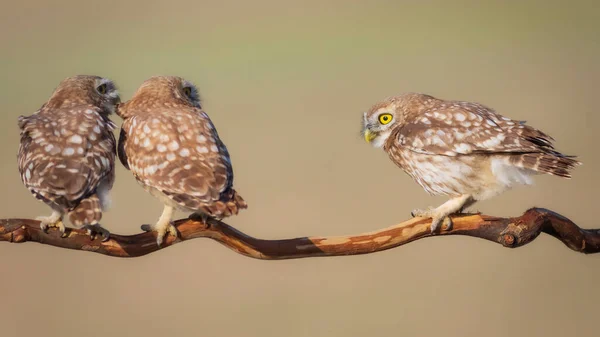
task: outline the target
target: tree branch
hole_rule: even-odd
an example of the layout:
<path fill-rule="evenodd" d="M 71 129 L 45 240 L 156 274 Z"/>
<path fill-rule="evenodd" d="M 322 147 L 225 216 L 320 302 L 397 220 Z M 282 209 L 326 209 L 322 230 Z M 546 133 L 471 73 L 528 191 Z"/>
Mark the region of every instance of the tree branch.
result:
<path fill-rule="evenodd" d="M 154 232 L 148 232 L 127 236 L 112 234 L 108 241 L 102 242 L 99 238 L 92 240 L 84 230 L 67 229 L 66 237 L 62 238 L 58 230 L 51 228 L 46 234 L 40 229 L 38 221 L 27 219 L 0 219 L 0 240 L 15 243 L 36 242 L 62 248 L 89 251 L 115 257 L 138 257 L 160 250 L 180 242 L 203 237 L 212 239 L 239 253 L 252 258 L 271 260 L 324 256 L 336 256 L 366 254 L 391 249 L 422 238 L 443 235 L 465 235 L 488 240 L 510 248 L 520 247 L 531 242 L 542 232 L 553 236 L 575 251 L 587 254 L 600 252 L 600 229 L 582 229 L 565 217 L 546 209 L 531 208 L 521 216 L 512 218 L 502 218 L 478 214 L 453 215 L 453 230 L 430 234 L 430 219 L 415 218 L 387 228 L 372 232 L 351 236 L 319 237 L 306 237 L 277 240 L 263 240 L 249 236 L 222 222 L 212 221 L 206 224 L 196 219 L 179 219 L 175 223 L 179 233 L 179 238 L 168 236 L 161 247 L 157 246 Z"/>

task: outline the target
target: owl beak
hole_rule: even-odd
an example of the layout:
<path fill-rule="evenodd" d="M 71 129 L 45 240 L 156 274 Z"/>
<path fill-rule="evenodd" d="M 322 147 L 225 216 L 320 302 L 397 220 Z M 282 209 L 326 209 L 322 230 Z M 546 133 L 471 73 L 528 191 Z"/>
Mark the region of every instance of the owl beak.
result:
<path fill-rule="evenodd" d="M 121 102 L 120 102 L 116 104 L 115 103 L 114 111 L 116 115 L 121 116 L 119 109 L 121 104 Z"/>
<path fill-rule="evenodd" d="M 367 143 L 370 143 L 377 135 L 369 130 L 370 129 L 366 129 L 364 132 L 364 138 Z"/>

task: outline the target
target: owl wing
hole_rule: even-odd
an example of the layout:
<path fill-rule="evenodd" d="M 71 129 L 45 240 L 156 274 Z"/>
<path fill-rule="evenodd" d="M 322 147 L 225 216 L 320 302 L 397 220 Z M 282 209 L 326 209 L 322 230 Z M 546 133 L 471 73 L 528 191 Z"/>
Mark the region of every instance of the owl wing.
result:
<path fill-rule="evenodd" d="M 525 124 L 525 121 L 515 121 L 497 114 L 495 111 L 480 104 L 465 102 L 452 102 L 449 107 L 429 109 L 407 121 L 398 132 L 396 140 L 403 147 L 419 153 L 452 156 L 472 154 L 511 153 L 530 153 L 535 152 L 556 153 L 552 143 L 554 139 L 546 134 Z"/>
<path fill-rule="evenodd" d="M 103 179 L 108 178 L 111 185 L 114 178 L 115 141 L 112 131 L 116 125 L 91 108 L 86 108 L 81 112 L 55 110 L 49 114 L 39 113 L 26 117 L 19 117 L 19 123 L 21 138 L 18 157 L 19 169 L 22 180 L 26 186 L 36 197 L 50 201 L 68 209 L 76 207 L 80 200 L 95 192 L 96 187 Z"/>
<path fill-rule="evenodd" d="M 225 206 L 217 201 L 228 202 L 232 194 L 233 173 L 228 152 L 225 146 L 221 141 L 211 121 L 203 111 L 193 108 L 182 107 L 177 109 L 162 110 L 158 113 L 149 113 L 128 118 L 123 125 L 124 133 L 120 155 L 139 182 L 146 186 L 155 188 L 182 206 L 192 209 L 204 209 L 210 214 L 220 211 L 207 209 L 213 206 L 220 208 Z"/>

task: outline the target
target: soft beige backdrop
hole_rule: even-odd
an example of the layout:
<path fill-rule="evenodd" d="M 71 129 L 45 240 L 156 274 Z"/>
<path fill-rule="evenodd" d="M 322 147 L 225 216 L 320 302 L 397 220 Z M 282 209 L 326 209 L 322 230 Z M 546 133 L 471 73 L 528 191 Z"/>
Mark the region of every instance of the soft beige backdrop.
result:
<path fill-rule="evenodd" d="M 1 140 L 0 217 L 33 217 L 49 211 L 34 199 L 19 181 L 16 160 L 18 141 L 17 116 L 34 112 L 45 101 L 61 78 L 76 74 L 97 74 L 114 79 L 127 100 L 142 81 L 155 74 L 178 74 L 198 84 L 205 106 L 230 150 L 235 170 L 235 185 L 251 206 L 228 223 L 260 238 L 284 238 L 308 235 L 340 235 L 375 230 L 409 218 L 410 209 L 441 203 L 443 198 L 432 198 L 391 163 L 383 152 L 370 148 L 359 136 L 361 113 L 382 98 L 406 91 L 420 91 L 444 98 L 480 101 L 511 117 L 524 120 L 556 137 L 559 150 L 578 155 L 585 164 L 576 170 L 572 181 L 540 176 L 536 186 L 513 191 L 475 207 L 491 215 L 514 216 L 535 205 L 554 209 L 585 227 L 597 227 L 599 157 L 598 96 L 600 69 L 600 12 L 594 1 L 551 2 L 489 1 L 238 1 L 102 1 L 3 1 L 0 6 Z M 206 239 L 188 242 L 142 258 L 120 259 L 35 244 L 0 244 L 1 267 L 0 336 L 28 336 L 466 336 L 598 336 L 600 257 L 574 253 L 545 235 L 529 246 L 515 250 L 467 237 L 432 238 L 376 254 L 351 257 L 306 259 L 270 262 L 248 259 Z M 119 165 L 111 212 L 105 213 L 104 224 L 115 233 L 137 233 L 141 224 L 155 222 L 162 206 L 135 183 L 133 177 Z"/>

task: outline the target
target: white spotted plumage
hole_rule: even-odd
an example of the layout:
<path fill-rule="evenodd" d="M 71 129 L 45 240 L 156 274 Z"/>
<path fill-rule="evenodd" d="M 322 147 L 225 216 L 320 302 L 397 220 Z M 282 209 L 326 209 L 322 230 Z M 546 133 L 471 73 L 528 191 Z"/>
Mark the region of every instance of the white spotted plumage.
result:
<path fill-rule="evenodd" d="M 448 221 L 447 216 L 477 201 L 491 198 L 515 186 L 531 184 L 533 175 L 544 173 L 567 178 L 571 177 L 570 171 L 580 163 L 571 156 L 565 156 L 554 149 L 552 137 L 519 121 L 512 120 L 481 104 L 461 101 L 445 101 L 425 94 L 409 93 L 375 104 L 363 117 L 363 132 L 367 140 L 377 147 L 382 147 L 388 154 L 390 158 L 430 194 L 450 196 L 451 200 L 436 209 L 425 211 L 416 210 L 413 214 L 433 217 L 432 230 L 436 229 L 441 221 Z M 385 124 L 378 119 L 383 115 L 390 116 Z"/>
<path fill-rule="evenodd" d="M 239 209 L 247 208 L 246 203 L 233 188 L 233 172 L 227 148 L 220 139 L 208 115 L 201 109 L 196 87 L 180 77 L 166 76 L 157 76 L 145 81 L 131 100 L 119 106 L 117 113 L 124 119 L 119 140 L 119 157 L 124 166 L 130 170 L 138 182 L 150 193 L 162 201 L 165 205 L 162 216 L 153 228 L 157 233 L 157 242 L 160 246 L 167 231 L 176 236 L 176 231 L 170 222 L 173 208 L 213 217 L 224 217 L 237 214 Z"/>
<path fill-rule="evenodd" d="M 110 80 L 95 76 L 80 75 L 63 80 L 46 103 L 32 115 L 19 117 L 19 123 L 21 139 L 18 155 L 18 163 L 22 181 L 35 197 L 49 205 L 55 211 L 51 217 L 40 217 L 42 229 L 55 224 L 63 231 L 62 216 L 67 213 L 72 224 L 76 226 L 93 226 L 107 238 L 108 232 L 97 225 L 102 216 L 101 205 L 109 203 L 105 199 L 114 181 L 114 164 L 116 153 L 116 142 L 112 133 L 116 125 L 108 119 L 119 99 L 116 88 Z M 102 193 L 97 192 L 101 185 Z"/>

